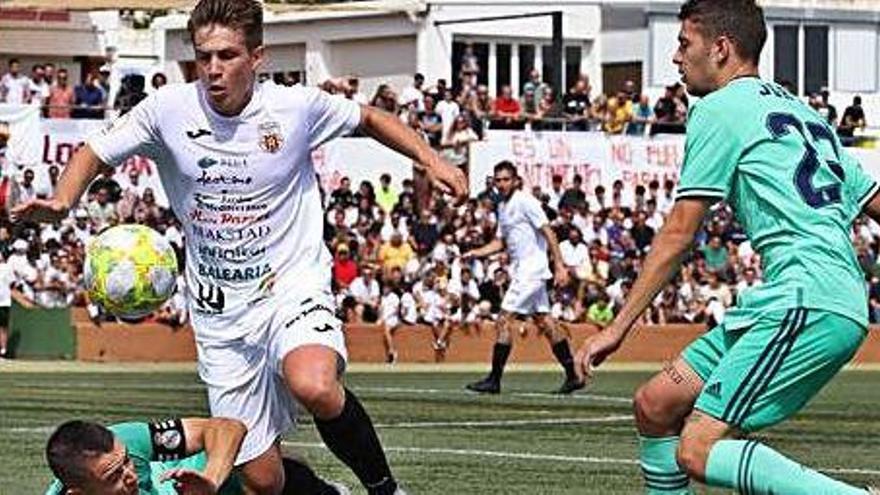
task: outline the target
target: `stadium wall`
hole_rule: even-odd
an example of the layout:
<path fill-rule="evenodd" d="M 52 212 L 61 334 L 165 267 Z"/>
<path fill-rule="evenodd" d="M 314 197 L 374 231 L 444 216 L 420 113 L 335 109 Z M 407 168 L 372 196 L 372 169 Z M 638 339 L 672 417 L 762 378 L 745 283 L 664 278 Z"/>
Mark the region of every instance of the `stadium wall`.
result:
<path fill-rule="evenodd" d="M 152 324 L 131 325 L 107 324 L 97 327 L 87 320 L 83 311 L 76 309 L 73 313 L 78 320 L 76 332 L 76 359 L 84 361 L 119 362 L 183 362 L 196 360 L 196 353 L 192 331 L 189 327 L 176 330 L 164 325 Z M 394 339 L 399 355 L 399 361 L 405 363 L 429 363 L 439 361 L 450 363 L 488 363 L 494 341 L 494 329 L 488 325 L 469 334 L 454 331 L 446 357 L 440 360 L 431 346 L 432 332 L 426 326 L 404 327 L 396 332 Z M 611 361 L 619 363 L 659 363 L 673 358 L 689 343 L 706 330 L 703 325 L 668 325 L 644 327 L 636 330 Z M 351 362 L 382 363 L 385 359 L 381 327 L 374 325 L 350 325 L 345 329 Z M 554 359 L 545 340 L 537 335 L 529 324 L 524 335 L 515 339 L 511 361 L 522 363 L 553 363 Z M 854 361 L 860 363 L 880 363 L 880 327 L 874 327 Z M 587 336 L 596 332 L 596 327 L 589 325 L 573 325 L 568 327 L 574 343 L 579 345 Z"/>

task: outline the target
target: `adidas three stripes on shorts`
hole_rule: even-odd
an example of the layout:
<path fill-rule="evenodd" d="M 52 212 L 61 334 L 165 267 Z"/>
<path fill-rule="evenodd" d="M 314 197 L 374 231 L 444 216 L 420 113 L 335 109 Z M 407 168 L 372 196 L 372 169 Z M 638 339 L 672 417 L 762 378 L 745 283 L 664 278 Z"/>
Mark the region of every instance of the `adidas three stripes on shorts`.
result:
<path fill-rule="evenodd" d="M 804 406 L 854 355 L 866 336 L 866 329 L 855 321 L 835 313 L 817 309 L 796 308 L 766 313 L 753 325 L 744 329 L 726 330 L 722 324 L 715 327 L 693 342 L 683 352 L 682 357 L 703 380 L 703 389 L 696 401 L 694 408 L 747 432 L 756 431 L 775 424 L 791 416 Z"/>

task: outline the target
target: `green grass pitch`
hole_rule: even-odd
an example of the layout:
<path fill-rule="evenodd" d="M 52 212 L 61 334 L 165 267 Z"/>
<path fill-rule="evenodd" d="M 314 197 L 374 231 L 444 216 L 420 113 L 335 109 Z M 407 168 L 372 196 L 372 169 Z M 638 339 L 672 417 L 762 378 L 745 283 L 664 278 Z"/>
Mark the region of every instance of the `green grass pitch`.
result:
<path fill-rule="evenodd" d="M 405 368 L 394 371 L 351 371 L 347 384 L 359 394 L 377 425 L 395 473 L 411 494 L 634 494 L 642 492 L 636 457 L 636 435 L 630 415 L 629 398 L 637 385 L 651 375 L 646 371 L 607 371 L 601 374 L 589 391 L 570 397 L 556 397 L 545 393 L 557 386 L 561 375 L 555 372 L 529 371 L 509 372 L 501 396 L 487 397 L 465 393 L 462 385 L 481 376 L 479 372 L 438 370 L 413 372 Z M 207 414 L 205 393 L 195 373 L 188 368 L 150 369 L 93 366 L 78 370 L 68 363 L 60 373 L 11 365 L 0 362 L 0 473 L 0 494 L 41 494 L 49 478 L 43 455 L 44 442 L 53 426 L 66 419 L 85 418 L 106 422 Z M 877 400 L 880 371 L 845 371 L 797 417 L 761 434 L 760 438 L 792 457 L 858 485 L 880 482 L 880 459 L 875 448 L 880 437 L 880 408 Z M 357 480 L 323 447 L 309 417 L 304 416 L 296 432 L 284 438 L 285 450 L 303 455 L 321 475 L 355 486 Z M 724 493 L 698 487 L 698 493 Z"/>

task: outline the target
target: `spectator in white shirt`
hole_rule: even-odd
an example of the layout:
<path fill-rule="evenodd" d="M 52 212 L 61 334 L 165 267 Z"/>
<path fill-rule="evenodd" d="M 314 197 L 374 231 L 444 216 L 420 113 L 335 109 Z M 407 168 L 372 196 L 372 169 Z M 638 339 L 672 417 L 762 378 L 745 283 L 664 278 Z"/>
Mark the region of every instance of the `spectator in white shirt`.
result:
<path fill-rule="evenodd" d="M 354 279 L 349 287 L 349 292 L 356 302 L 355 312 L 359 320 L 369 323 L 375 323 L 379 318 L 378 309 L 381 296 L 380 287 L 374 276 L 374 269 L 370 266 L 364 266 L 361 271 L 360 275 Z"/>
<path fill-rule="evenodd" d="M 30 103 L 33 105 L 41 106 L 45 105 L 50 93 L 50 86 L 45 77 L 45 68 L 42 64 L 37 64 L 32 67 L 32 71 L 29 91 L 30 93 Z"/>
<path fill-rule="evenodd" d="M 35 175 L 34 171 L 30 168 L 26 168 L 23 173 L 19 189 L 19 201 L 24 202 L 36 199 L 37 195 L 36 187 L 34 183 Z"/>
<path fill-rule="evenodd" d="M 446 136 L 453 125 L 456 117 L 460 114 L 460 108 L 458 103 L 454 98 L 453 92 L 447 88 L 442 95 L 443 99 L 436 105 L 436 112 L 441 116 L 442 128 L 441 136 Z"/>
<path fill-rule="evenodd" d="M 21 66 L 18 59 L 10 59 L 9 64 L 9 72 L 0 79 L 0 103 L 19 104 L 25 104 L 30 102 L 30 98 L 31 82 L 29 78 L 21 74 Z"/>
<path fill-rule="evenodd" d="M 450 279 L 447 289 L 452 306 L 455 310 L 451 317 L 453 321 L 466 324 L 464 329 L 476 323 L 478 314 L 477 305 L 480 299 L 479 287 L 474 279 L 470 269 L 466 267 L 461 267 L 459 277 Z M 449 336 L 441 336 L 441 340 L 446 341 Z"/>
<path fill-rule="evenodd" d="M 580 266 L 589 260 L 589 247 L 583 242 L 580 230 L 574 227 L 568 229 L 568 238 L 564 240 L 560 243 L 560 250 L 564 265 L 573 273 Z"/>
<path fill-rule="evenodd" d="M 452 260 L 460 255 L 460 249 L 455 241 L 452 233 L 447 231 L 442 235 L 441 239 L 437 241 L 431 253 L 431 259 L 434 261 L 439 263 L 450 264 Z"/>
<path fill-rule="evenodd" d="M 69 302 L 69 298 L 72 294 L 73 286 L 68 274 L 67 259 L 66 253 L 58 253 L 50 254 L 50 263 L 38 278 L 36 286 L 36 303 L 40 306 L 47 308 L 59 308 L 66 307 Z"/>
<path fill-rule="evenodd" d="M 565 191 L 563 185 L 563 177 L 558 174 L 553 174 L 551 182 L 551 188 L 546 192 L 549 197 L 549 206 L 558 212 L 559 209 L 560 201 Z"/>
<path fill-rule="evenodd" d="M 34 292 L 33 288 L 38 278 L 38 272 L 35 266 L 31 263 L 26 254 L 29 246 L 27 241 L 18 238 L 12 245 L 13 252 L 8 259 L 9 266 L 12 271 L 16 286 L 20 289 L 27 298 L 33 300 L 34 298 Z"/>
<path fill-rule="evenodd" d="M 736 292 L 737 298 L 744 291 L 751 288 L 762 286 L 762 281 L 758 278 L 756 270 L 752 267 L 746 267 L 742 273 L 742 280 L 739 281 L 736 286 Z"/>
<path fill-rule="evenodd" d="M 416 73 L 413 78 L 413 85 L 405 88 L 400 95 L 400 102 L 401 106 L 406 106 L 414 102 L 415 102 L 417 112 L 422 112 L 425 110 L 424 101 L 424 94 L 422 88 L 424 81 L 424 77 L 421 73 Z"/>

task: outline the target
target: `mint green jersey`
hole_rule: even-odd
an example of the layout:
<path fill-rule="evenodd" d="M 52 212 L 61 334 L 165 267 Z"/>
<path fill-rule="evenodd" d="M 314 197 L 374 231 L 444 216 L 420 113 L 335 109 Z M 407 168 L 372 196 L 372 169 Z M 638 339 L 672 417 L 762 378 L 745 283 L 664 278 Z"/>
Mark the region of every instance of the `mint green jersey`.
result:
<path fill-rule="evenodd" d="M 710 197 L 729 202 L 762 262 L 764 285 L 739 295 L 737 307 L 725 315 L 724 326 L 732 329 L 748 326 L 769 310 L 803 307 L 828 310 L 867 326 L 867 299 L 864 276 L 857 262 L 850 235 L 851 224 L 878 189 L 878 185 L 843 148 L 834 132 L 818 114 L 777 84 L 753 77 L 737 79 L 694 104 L 689 113 L 684 159 L 676 198 Z"/>
<path fill-rule="evenodd" d="M 207 459 L 203 451 L 180 459 L 160 461 L 161 454 L 156 452 L 156 441 L 162 441 L 151 436 L 149 423 L 143 422 L 128 422 L 112 425 L 108 427 L 120 442 L 125 445 L 128 454 L 134 465 L 138 478 L 139 495 L 176 495 L 177 491 L 173 487 L 173 482 L 169 481 L 164 482 L 160 481 L 162 474 L 171 469 L 182 468 L 198 471 L 204 471 L 207 463 Z M 220 495 L 243 495 L 243 489 L 234 474 L 221 488 Z M 57 495 L 61 493 L 62 486 L 57 480 L 53 480 L 45 495 Z"/>

